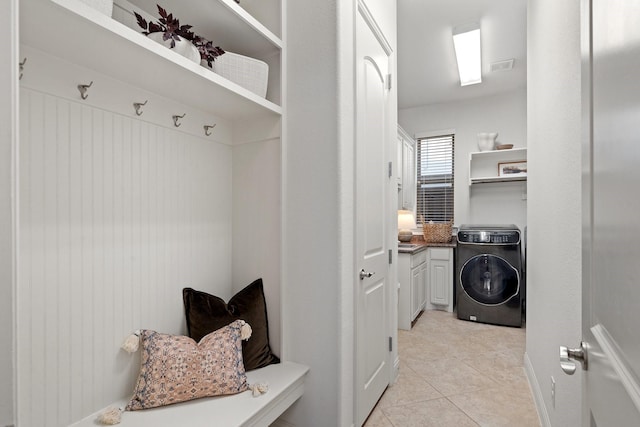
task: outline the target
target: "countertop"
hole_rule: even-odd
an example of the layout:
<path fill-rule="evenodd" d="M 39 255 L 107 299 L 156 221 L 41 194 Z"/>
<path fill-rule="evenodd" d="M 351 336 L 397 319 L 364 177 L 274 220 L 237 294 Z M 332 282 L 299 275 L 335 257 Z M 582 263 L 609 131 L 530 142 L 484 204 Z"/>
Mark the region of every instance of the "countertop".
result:
<path fill-rule="evenodd" d="M 452 236 L 451 242 L 441 243 L 428 243 L 424 242 L 424 240 L 420 238 L 422 236 L 415 236 L 410 243 L 418 246 L 410 248 L 398 248 L 398 253 L 416 254 L 425 250 L 429 247 L 442 247 L 453 248 L 457 247 L 457 236 Z"/>

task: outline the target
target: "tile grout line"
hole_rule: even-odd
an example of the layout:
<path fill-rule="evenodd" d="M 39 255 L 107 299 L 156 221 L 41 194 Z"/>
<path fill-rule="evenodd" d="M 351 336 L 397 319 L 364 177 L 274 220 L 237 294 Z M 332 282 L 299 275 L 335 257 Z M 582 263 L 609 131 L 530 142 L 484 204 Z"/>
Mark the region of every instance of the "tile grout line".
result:
<path fill-rule="evenodd" d="M 473 423 L 479 426 L 481 426 L 480 425 L 479 421 L 475 419 L 468 413 L 457 405 L 447 396 L 448 397 L 445 397 L 450 403 L 460 411 L 466 415 Z"/>

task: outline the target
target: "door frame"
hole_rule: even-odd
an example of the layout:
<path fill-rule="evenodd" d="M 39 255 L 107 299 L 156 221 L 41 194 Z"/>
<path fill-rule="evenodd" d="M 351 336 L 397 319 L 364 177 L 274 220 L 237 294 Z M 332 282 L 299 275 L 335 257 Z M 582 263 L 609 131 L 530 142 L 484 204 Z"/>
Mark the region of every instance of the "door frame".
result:
<path fill-rule="evenodd" d="M 3 39 L 9 40 L 9 46 L 0 53 L 3 59 L 0 71 L 2 102 L 0 109 L 0 129 L 3 129 L 1 140 L 0 158 L 2 174 L 0 181 L 0 237 L 0 253 L 2 257 L 0 272 L 0 294 L 0 312 L 2 320 L 0 328 L 0 339 L 6 344 L 0 351 L 0 383 L 6 385 L 0 395 L 0 425 L 16 425 L 17 410 L 16 385 L 16 322 L 15 303 L 17 296 L 17 211 L 18 207 L 17 194 L 18 177 L 17 168 L 17 158 L 19 139 L 19 40 L 19 0 L 9 0 L 2 22 Z"/>
<path fill-rule="evenodd" d="M 582 263 L 582 332 L 589 328 L 591 308 L 591 287 L 590 283 L 591 271 L 592 220 L 593 216 L 591 195 L 592 187 L 593 156 L 592 147 L 592 97 L 591 84 L 592 80 L 591 67 L 591 0 L 581 0 L 580 35 L 581 61 L 581 100 L 582 109 L 581 114 L 582 136 L 581 152 L 582 166 L 582 239 L 581 249 Z M 582 425 L 586 427 L 590 426 L 590 416 L 587 389 L 583 380 L 581 389 L 582 415 Z"/>

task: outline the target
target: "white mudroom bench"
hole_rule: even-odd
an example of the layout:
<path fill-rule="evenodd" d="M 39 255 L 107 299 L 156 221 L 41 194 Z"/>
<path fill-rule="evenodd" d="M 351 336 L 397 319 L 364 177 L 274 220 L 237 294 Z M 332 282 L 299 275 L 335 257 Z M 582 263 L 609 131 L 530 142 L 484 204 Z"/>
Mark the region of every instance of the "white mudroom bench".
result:
<path fill-rule="evenodd" d="M 309 370 L 307 366 L 291 362 L 282 362 L 247 372 L 248 384 L 261 383 L 268 383 L 268 392 L 253 398 L 251 390 L 234 395 L 203 398 L 153 409 L 123 412 L 119 426 L 124 427 L 242 427 L 249 426 L 266 427 L 271 424 L 303 394 L 305 376 Z M 102 410 L 72 425 L 71 427 L 94 427 L 99 424 L 97 418 Z M 126 406 L 127 400 L 115 402 L 115 406 L 122 407 Z"/>

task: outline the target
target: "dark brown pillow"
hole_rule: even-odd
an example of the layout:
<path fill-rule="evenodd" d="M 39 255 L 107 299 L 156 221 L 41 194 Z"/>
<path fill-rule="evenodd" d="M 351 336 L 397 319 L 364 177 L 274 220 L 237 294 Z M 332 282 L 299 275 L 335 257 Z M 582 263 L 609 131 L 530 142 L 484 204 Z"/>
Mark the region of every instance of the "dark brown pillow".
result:
<path fill-rule="evenodd" d="M 264 295 L 262 279 L 257 279 L 239 292 L 230 299 L 228 304 L 222 299 L 216 296 L 189 288 L 183 288 L 183 298 L 184 302 L 188 335 L 197 342 L 210 333 L 228 325 L 234 321 L 240 319 L 246 321 L 251 327 L 253 332 L 250 339 L 242 342 L 244 367 L 248 371 L 281 361 L 271 351 L 269 343 L 268 323 L 266 303 Z"/>

